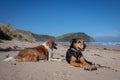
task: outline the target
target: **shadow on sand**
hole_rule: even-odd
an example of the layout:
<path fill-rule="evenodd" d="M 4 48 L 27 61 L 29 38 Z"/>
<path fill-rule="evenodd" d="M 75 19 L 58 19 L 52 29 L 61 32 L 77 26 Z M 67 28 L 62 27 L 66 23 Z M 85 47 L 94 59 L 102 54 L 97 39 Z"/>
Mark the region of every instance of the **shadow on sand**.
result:
<path fill-rule="evenodd" d="M 5 52 L 10 51 L 19 51 L 23 49 L 18 49 L 6 48 L 5 49 L 1 48 L 0 47 L 0 51 L 7 51 Z"/>

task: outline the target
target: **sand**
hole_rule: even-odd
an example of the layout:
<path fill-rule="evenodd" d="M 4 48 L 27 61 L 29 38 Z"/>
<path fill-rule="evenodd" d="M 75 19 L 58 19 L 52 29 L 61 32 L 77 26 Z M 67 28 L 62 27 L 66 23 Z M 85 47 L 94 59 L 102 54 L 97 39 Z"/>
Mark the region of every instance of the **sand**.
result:
<path fill-rule="evenodd" d="M 83 53 L 84 56 L 87 60 L 92 62 L 96 64 L 99 64 L 104 67 L 97 68 L 99 69 L 95 71 L 88 71 L 84 70 L 81 68 L 74 67 L 70 65 L 65 61 L 65 57 L 66 51 L 69 47 L 68 45 L 62 44 L 58 44 L 58 49 L 56 50 L 54 50 L 54 58 L 60 58 L 63 60 L 60 62 L 51 62 L 47 61 L 43 62 L 44 61 L 34 62 L 16 62 L 12 61 L 8 62 L 2 61 L 4 60 L 6 55 L 10 54 L 10 56 L 14 56 L 18 54 L 19 50 L 21 50 L 27 47 L 33 47 L 38 45 L 42 43 L 40 42 L 33 43 L 27 42 L 23 42 L 15 40 L 11 40 L 13 41 L 4 41 L 0 42 L 0 80 L 120 80 L 120 51 L 119 47 L 118 49 L 102 47 L 98 47 L 93 45 L 88 45 L 86 49 Z"/>

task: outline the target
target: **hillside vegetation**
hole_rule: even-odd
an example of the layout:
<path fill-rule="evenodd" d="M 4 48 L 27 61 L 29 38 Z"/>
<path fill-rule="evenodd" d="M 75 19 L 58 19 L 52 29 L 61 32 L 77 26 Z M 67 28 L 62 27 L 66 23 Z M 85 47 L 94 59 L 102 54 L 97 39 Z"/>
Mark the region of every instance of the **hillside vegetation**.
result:
<path fill-rule="evenodd" d="M 4 26 L 4 24 L 0 24 L 0 39 L 10 40 L 15 39 L 21 40 L 24 41 L 28 41 L 33 42 L 37 40 L 33 37 L 33 36 L 31 32 L 20 30 L 13 28 L 9 25 L 5 24 Z"/>
<path fill-rule="evenodd" d="M 86 34 L 82 32 L 77 32 L 75 33 L 68 33 L 58 37 L 57 38 L 58 41 L 65 42 L 69 41 L 73 38 L 81 38 L 87 42 L 91 42 L 95 41 L 93 38 Z"/>
<path fill-rule="evenodd" d="M 73 38 L 81 38 L 85 40 L 87 42 L 91 42 L 95 41 L 93 38 L 86 34 L 82 32 L 70 33 L 69 33 L 56 37 L 48 35 L 37 34 L 27 31 L 16 29 L 10 26 L 10 24 L 0 24 L 0 39 L 9 40 L 15 39 L 23 41 L 35 42 L 36 41 L 45 41 L 49 39 L 55 40 L 59 42 L 65 42 L 69 41 Z"/>
<path fill-rule="evenodd" d="M 56 37 L 48 35 L 42 35 L 33 33 L 33 35 L 37 40 L 38 41 L 45 41 L 49 39 L 56 40 Z"/>

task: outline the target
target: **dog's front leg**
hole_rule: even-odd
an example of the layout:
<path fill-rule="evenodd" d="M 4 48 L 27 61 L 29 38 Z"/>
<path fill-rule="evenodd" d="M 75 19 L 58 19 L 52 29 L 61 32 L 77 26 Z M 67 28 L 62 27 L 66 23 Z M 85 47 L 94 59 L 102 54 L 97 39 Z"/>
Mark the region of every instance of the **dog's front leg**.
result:
<path fill-rule="evenodd" d="M 96 66 L 92 65 L 92 64 L 87 62 L 83 56 L 79 58 L 79 60 L 82 64 L 83 68 L 86 70 L 97 70 Z"/>
<path fill-rule="evenodd" d="M 70 62 L 71 65 L 77 67 L 83 68 L 83 67 L 82 63 L 76 61 L 78 60 L 73 56 L 72 55 Z"/>
<path fill-rule="evenodd" d="M 48 61 L 52 61 L 53 55 L 53 50 L 49 49 L 48 57 Z"/>
<path fill-rule="evenodd" d="M 49 56 L 48 61 L 52 61 L 53 55 L 53 53 L 49 53 Z"/>

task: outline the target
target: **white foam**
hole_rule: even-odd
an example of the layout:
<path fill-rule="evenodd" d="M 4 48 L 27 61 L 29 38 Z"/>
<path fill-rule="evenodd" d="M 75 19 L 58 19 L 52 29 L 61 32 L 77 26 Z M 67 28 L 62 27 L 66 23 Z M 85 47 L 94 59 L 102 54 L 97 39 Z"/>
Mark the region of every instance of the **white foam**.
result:
<path fill-rule="evenodd" d="M 104 46 L 116 48 L 120 48 L 120 42 L 89 42 L 86 44 L 93 44 L 99 46 Z"/>

